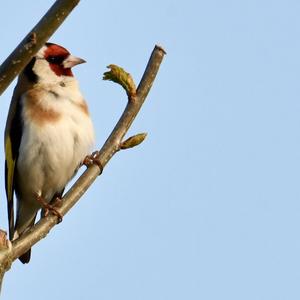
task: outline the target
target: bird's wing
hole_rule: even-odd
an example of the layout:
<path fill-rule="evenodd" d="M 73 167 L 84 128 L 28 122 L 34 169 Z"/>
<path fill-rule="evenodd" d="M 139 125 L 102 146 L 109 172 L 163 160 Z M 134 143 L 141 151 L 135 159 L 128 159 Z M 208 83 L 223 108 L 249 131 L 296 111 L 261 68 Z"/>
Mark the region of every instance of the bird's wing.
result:
<path fill-rule="evenodd" d="M 9 229 L 9 238 L 12 239 L 14 232 L 14 202 L 15 178 L 15 169 L 17 161 L 22 134 L 21 107 L 20 101 L 20 97 L 15 90 L 10 106 L 5 131 L 5 184 L 7 200 L 8 217 Z"/>

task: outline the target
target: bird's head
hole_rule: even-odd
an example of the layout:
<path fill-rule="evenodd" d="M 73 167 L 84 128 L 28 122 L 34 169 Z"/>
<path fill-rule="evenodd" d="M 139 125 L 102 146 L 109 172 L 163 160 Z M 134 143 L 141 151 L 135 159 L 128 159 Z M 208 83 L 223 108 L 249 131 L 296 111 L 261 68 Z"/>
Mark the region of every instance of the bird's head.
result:
<path fill-rule="evenodd" d="M 32 59 L 28 65 L 25 68 L 23 72 L 29 81 L 37 83 L 42 83 L 40 82 L 49 83 L 54 83 L 59 82 L 73 78 L 72 67 L 85 62 L 86 61 L 76 56 L 71 55 L 69 51 L 63 47 L 56 44 L 50 43 L 46 43 L 38 52 Z"/>

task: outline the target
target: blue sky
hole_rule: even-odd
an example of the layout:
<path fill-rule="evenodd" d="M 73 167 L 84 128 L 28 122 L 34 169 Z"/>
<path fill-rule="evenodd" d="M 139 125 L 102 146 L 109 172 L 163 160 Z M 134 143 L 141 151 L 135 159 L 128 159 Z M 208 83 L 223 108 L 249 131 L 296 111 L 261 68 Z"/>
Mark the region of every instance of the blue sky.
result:
<path fill-rule="evenodd" d="M 300 39 L 299 1 L 238 0 L 186 1 L 101 1 L 83 0 L 51 39 L 69 49 L 73 54 L 86 59 L 89 63 L 75 68 L 75 74 L 87 99 L 97 132 L 97 148 L 101 147 L 125 106 L 126 98 L 120 87 L 100 79 L 107 65 L 113 63 L 121 65 L 139 81 L 154 45 L 161 44 L 168 53 L 146 102 L 129 133 L 149 132 L 147 139 L 140 147 L 117 154 L 107 166 L 104 172 L 79 203 L 50 234 L 47 238 L 34 247 L 30 264 L 25 266 L 17 261 L 6 275 L 1 299 L 44 299 L 167 300 L 264 299 L 300 299 L 300 259 L 300 187 L 300 87 Z M 0 29 L 2 37 L 0 59 L 4 60 L 54 1 L 32 1 L 7 1 L 1 5 Z M 7 228 L 4 178 L 0 172 L 2 200 L 0 204 L 0 227 Z M 0 109 L 3 113 L 0 126 L 4 129 L 6 115 L 12 92 L 13 84 L 1 98 Z M 4 164 L 3 152 L 0 158 Z"/>

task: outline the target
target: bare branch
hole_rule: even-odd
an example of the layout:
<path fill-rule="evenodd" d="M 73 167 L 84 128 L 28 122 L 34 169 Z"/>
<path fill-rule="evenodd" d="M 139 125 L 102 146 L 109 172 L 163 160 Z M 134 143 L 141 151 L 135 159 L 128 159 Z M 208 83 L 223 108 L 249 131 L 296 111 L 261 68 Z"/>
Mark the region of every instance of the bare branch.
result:
<path fill-rule="evenodd" d="M 63 22 L 76 5 L 78 4 L 80 0 L 57 0 L 39 22 L 28 34 L 2 64 L 0 67 L 0 96 L 20 72 L 21 72 L 35 54 L 52 35 Z"/>
<path fill-rule="evenodd" d="M 123 113 L 115 127 L 98 154 L 97 158 L 103 167 L 107 164 L 114 154 L 118 152 L 122 147 L 124 137 L 139 111 L 145 100 L 156 76 L 165 53 L 161 47 L 155 46 L 141 81 L 136 91 L 134 90 L 128 96 L 129 101 Z M 33 227 L 14 242 L 11 247 L 0 250 L 0 278 L 2 278 L 4 273 L 8 270 L 12 262 L 31 248 L 35 244 L 47 235 L 50 230 L 57 224 L 57 216 L 53 215 L 49 215 L 43 218 Z M 63 198 L 63 205 L 57 210 L 64 216 L 77 202 L 89 187 L 101 173 L 102 169 L 97 164 L 92 164 L 87 169 L 79 178 Z M 137 138 L 141 143 L 145 136 Z M 116 82 L 121 83 L 116 80 Z"/>

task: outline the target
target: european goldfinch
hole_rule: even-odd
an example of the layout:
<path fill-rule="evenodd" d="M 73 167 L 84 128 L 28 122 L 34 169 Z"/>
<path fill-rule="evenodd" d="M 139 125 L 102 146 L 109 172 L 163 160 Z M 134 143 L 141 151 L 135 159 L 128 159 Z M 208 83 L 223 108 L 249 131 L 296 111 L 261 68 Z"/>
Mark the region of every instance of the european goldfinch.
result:
<path fill-rule="evenodd" d="M 20 75 L 12 97 L 5 130 L 5 182 L 8 208 L 9 238 L 13 241 L 33 226 L 37 214 L 40 209 L 56 211 L 52 203 L 61 196 L 66 185 L 74 175 L 90 151 L 94 141 L 94 130 L 89 114 L 87 105 L 79 89 L 78 82 L 74 77 L 71 68 L 86 61 L 70 54 L 68 50 L 56 44 L 46 43 L 32 59 Z M 24 263 L 28 263 L 30 259 L 30 250 L 19 258 Z M 16 222 L 14 221 L 14 192 L 16 196 L 17 202 Z"/>

